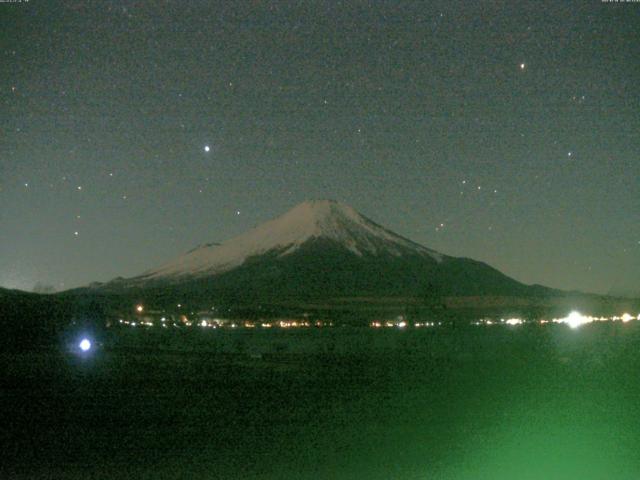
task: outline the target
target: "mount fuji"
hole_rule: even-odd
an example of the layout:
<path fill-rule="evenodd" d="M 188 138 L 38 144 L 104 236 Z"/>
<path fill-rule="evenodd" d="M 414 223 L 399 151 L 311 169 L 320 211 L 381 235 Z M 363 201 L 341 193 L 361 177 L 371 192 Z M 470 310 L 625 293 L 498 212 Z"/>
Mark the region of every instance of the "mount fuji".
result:
<path fill-rule="evenodd" d="M 524 285 L 484 263 L 470 259 L 447 256 L 405 238 L 381 226 L 344 204 L 329 200 L 318 200 L 301 203 L 286 213 L 222 244 L 204 244 L 160 266 L 128 279 L 117 279 L 94 288 L 107 292 L 143 292 L 162 297 L 220 298 L 246 301 L 309 299 L 388 298 L 394 297 L 428 299 L 450 296 L 480 296 L 484 295 L 537 296 L 554 292 L 544 287 Z"/>
<path fill-rule="evenodd" d="M 403 238 L 371 221 L 350 207 L 333 201 L 306 201 L 276 219 L 264 223 L 256 228 L 221 245 L 211 244 L 196 248 L 164 265 L 141 275 L 139 279 L 149 280 L 162 279 L 173 281 L 180 281 L 185 278 L 220 274 L 242 265 L 247 260 L 264 254 L 275 253 L 277 258 L 286 257 L 303 248 L 307 243 L 322 240 L 332 243 L 334 247 L 350 252 L 357 257 L 372 256 L 396 256 L 416 255 L 438 262 L 442 260 L 442 255 Z"/>

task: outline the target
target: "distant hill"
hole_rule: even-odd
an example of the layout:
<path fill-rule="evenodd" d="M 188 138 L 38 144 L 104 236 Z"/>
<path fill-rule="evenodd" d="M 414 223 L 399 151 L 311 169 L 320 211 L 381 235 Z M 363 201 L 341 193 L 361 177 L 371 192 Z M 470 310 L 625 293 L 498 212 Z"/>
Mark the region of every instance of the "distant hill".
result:
<path fill-rule="evenodd" d="M 609 290 L 608 294 L 612 296 L 627 298 L 634 299 L 640 299 L 640 290 L 629 286 L 617 286 Z"/>

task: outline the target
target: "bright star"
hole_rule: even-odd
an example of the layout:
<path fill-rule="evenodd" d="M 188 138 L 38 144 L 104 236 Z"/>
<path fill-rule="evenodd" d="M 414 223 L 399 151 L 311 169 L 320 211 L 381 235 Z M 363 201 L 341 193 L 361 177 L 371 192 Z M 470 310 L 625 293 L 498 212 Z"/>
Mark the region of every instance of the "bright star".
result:
<path fill-rule="evenodd" d="M 205 145 L 204 147 L 204 151 L 206 152 L 210 152 L 210 147 L 209 145 Z"/>
<path fill-rule="evenodd" d="M 83 351 L 85 352 L 88 351 L 91 347 L 91 341 L 85 338 L 84 339 L 83 338 L 79 344 L 79 348 Z"/>
<path fill-rule="evenodd" d="M 520 69 L 523 70 L 524 70 L 526 66 L 525 63 L 521 63 L 520 65 Z"/>

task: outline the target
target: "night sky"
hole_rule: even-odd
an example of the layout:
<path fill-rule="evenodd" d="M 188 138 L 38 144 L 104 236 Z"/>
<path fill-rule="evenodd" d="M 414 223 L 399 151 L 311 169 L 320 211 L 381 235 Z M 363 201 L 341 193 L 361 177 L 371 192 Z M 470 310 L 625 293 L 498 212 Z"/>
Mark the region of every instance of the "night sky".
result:
<path fill-rule="evenodd" d="M 140 273 L 203 243 L 226 240 L 308 199 L 331 198 L 345 203 L 396 232 L 444 253 L 483 260 L 522 282 L 605 293 L 613 287 L 640 291 L 640 3 L 603 3 L 599 0 L 535 2 L 345 2 L 63 1 L 34 0 L 0 5 L 0 286 L 31 290 L 37 282 L 63 289 Z"/>

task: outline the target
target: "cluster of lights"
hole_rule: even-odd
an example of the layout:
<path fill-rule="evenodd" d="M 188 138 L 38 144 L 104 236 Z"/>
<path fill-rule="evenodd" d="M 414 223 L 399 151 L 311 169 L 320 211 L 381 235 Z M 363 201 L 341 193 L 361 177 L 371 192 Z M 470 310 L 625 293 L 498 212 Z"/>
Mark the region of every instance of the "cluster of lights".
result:
<path fill-rule="evenodd" d="M 488 326 L 502 324 L 510 325 L 511 326 L 520 325 L 526 322 L 525 320 L 518 318 L 512 318 L 495 320 L 490 318 L 484 318 L 471 323 L 474 325 Z"/>
<path fill-rule="evenodd" d="M 429 327 L 433 327 L 437 325 L 441 325 L 441 322 L 435 323 L 437 322 L 416 322 L 414 325 L 415 328 Z"/>
<path fill-rule="evenodd" d="M 276 321 L 276 325 L 281 328 L 290 328 L 309 327 L 311 326 L 310 322 L 306 321 L 290 320 L 281 320 L 277 322 Z"/>
<path fill-rule="evenodd" d="M 191 314 L 192 320 L 185 314 L 179 315 L 179 319 L 163 317 L 160 320 L 162 328 L 168 328 L 168 324 L 178 328 L 184 326 L 188 327 L 195 325 L 204 328 L 244 328 L 248 329 L 277 327 L 286 329 L 286 328 L 330 327 L 334 325 L 333 322 L 322 320 L 310 321 L 308 313 L 303 314 L 303 319 L 289 319 L 250 321 L 251 320 L 231 321 L 227 319 L 204 317 L 197 318 L 199 315 L 192 311 Z M 143 326 L 154 327 L 151 315 L 142 315 L 145 311 L 145 307 L 141 304 L 134 305 L 135 320 L 128 320 L 120 319 L 119 323 L 123 325 L 134 326 Z M 178 303 L 176 307 L 183 308 L 184 304 Z M 212 306 L 210 310 L 215 311 L 217 310 L 216 306 Z"/>
<path fill-rule="evenodd" d="M 417 328 L 431 327 L 440 326 L 442 322 L 416 322 L 411 324 L 404 319 L 404 317 L 399 317 L 395 320 L 379 321 L 373 321 L 368 325 L 372 328 L 395 328 L 404 329 L 410 326 Z"/>
<path fill-rule="evenodd" d="M 120 319 L 119 322 L 121 324 L 128 325 L 132 327 L 140 326 L 144 326 L 153 327 L 155 323 L 148 321 L 131 321 Z"/>
<path fill-rule="evenodd" d="M 577 311 L 573 311 L 565 317 L 548 319 L 542 319 L 535 321 L 527 321 L 520 318 L 514 318 L 495 320 L 485 318 L 474 322 L 473 325 L 507 325 L 514 326 L 521 325 L 525 323 L 533 323 L 546 324 L 550 323 L 559 324 L 565 324 L 574 329 L 586 324 L 596 322 L 605 322 L 620 321 L 624 323 L 634 320 L 640 320 L 640 313 L 635 317 L 626 312 L 620 316 L 598 317 L 583 315 Z"/>
<path fill-rule="evenodd" d="M 635 317 L 627 313 L 620 316 L 604 317 L 600 317 L 586 316 L 574 311 L 572 312 L 566 317 L 558 319 L 552 319 L 551 322 L 556 323 L 564 323 L 573 328 L 577 328 L 587 323 L 598 322 L 621 321 L 624 323 L 634 320 L 640 320 L 640 313 Z"/>
<path fill-rule="evenodd" d="M 196 325 L 202 328 L 210 328 L 214 329 L 223 328 L 229 328 L 233 329 L 240 328 L 251 329 L 260 328 L 267 329 L 275 327 L 285 329 L 293 328 L 328 327 L 332 327 L 335 323 L 319 320 L 314 322 L 307 320 L 290 319 L 274 321 L 245 321 L 231 322 L 228 320 L 218 318 L 210 319 L 203 319 L 195 323 L 191 321 L 183 314 L 178 321 L 170 321 L 165 317 L 160 318 L 160 324 L 162 328 L 166 328 L 170 325 L 177 328 L 184 326 L 188 327 Z M 133 321 L 122 319 L 118 320 L 119 324 L 134 327 L 140 326 L 147 327 L 153 327 L 157 324 L 147 319 L 139 319 Z"/>
<path fill-rule="evenodd" d="M 472 325 L 481 326 L 501 325 L 518 326 L 526 323 L 549 324 L 565 324 L 574 329 L 589 323 L 596 322 L 620 321 L 624 323 L 634 320 L 640 320 L 640 313 L 636 316 L 626 313 L 619 316 L 598 317 L 583 315 L 577 311 L 573 311 L 565 317 L 548 319 L 530 320 L 515 317 L 497 319 L 485 318 L 472 322 Z M 276 327 L 281 329 L 319 327 L 333 327 L 333 322 L 319 320 L 312 322 L 307 319 L 302 320 L 296 319 L 286 319 L 271 321 L 247 321 L 232 322 L 223 319 L 216 318 L 212 319 L 203 319 L 195 324 L 203 328 L 229 328 L 233 329 L 240 328 L 250 329 L 261 328 L 266 329 Z M 369 327 L 374 328 L 393 328 L 404 329 L 408 327 L 419 328 L 441 326 L 443 322 L 426 321 L 409 323 L 404 316 L 400 315 L 394 319 L 388 320 L 378 320 L 370 322 Z M 160 319 L 160 325 L 164 328 L 168 328 L 168 324 L 178 328 L 183 326 L 191 327 L 194 323 L 185 315 L 181 315 L 178 322 L 169 322 L 165 316 Z M 138 317 L 136 321 L 132 321 L 120 319 L 118 323 L 133 327 L 140 326 L 153 327 L 154 323 L 148 318 L 142 319 Z M 135 307 L 136 313 L 143 313 L 144 307 L 140 304 Z M 86 350 L 80 345 L 81 350 L 85 351 L 91 348 L 90 341 Z"/>

